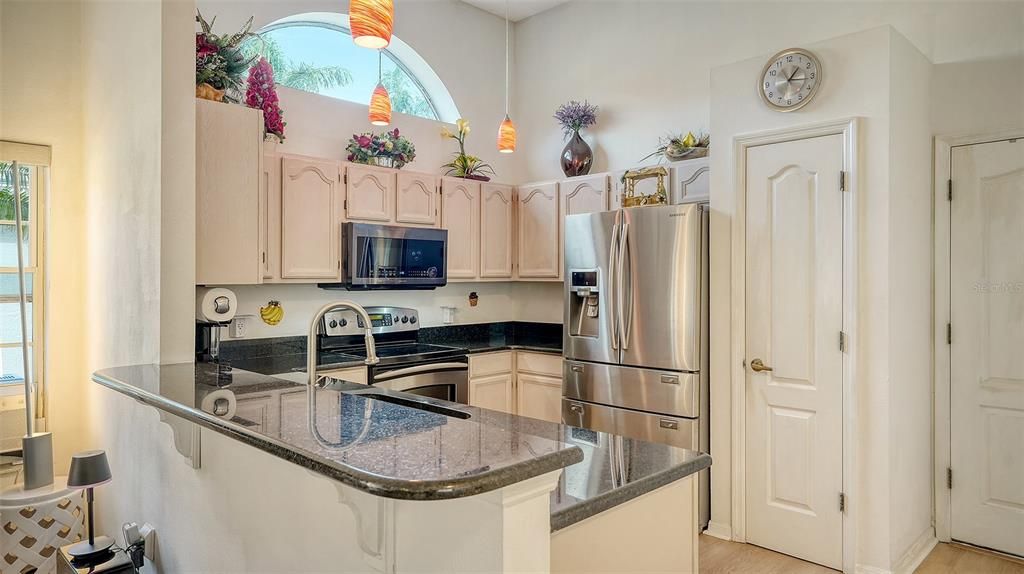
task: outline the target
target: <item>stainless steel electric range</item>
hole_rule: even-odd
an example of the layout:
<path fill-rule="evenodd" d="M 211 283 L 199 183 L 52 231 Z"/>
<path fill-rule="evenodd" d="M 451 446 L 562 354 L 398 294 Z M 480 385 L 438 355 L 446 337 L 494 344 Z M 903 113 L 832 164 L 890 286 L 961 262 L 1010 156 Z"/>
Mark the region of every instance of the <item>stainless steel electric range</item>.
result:
<path fill-rule="evenodd" d="M 420 325 L 418 311 L 410 308 L 390 307 L 366 307 L 371 320 L 379 363 L 368 367 L 367 382 L 372 386 L 461 403 L 468 404 L 468 361 L 466 349 L 417 342 L 417 335 Z M 342 364 L 366 358 L 363 320 L 353 311 L 345 309 L 327 313 L 321 323 L 317 346 L 318 365 Z"/>

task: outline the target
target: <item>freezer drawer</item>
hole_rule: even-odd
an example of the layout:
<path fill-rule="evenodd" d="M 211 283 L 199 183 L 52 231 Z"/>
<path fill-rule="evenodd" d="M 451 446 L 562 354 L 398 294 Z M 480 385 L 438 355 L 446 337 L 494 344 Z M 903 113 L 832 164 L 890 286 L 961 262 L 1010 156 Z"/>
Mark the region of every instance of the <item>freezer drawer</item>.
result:
<path fill-rule="evenodd" d="M 589 402 L 643 411 L 661 413 L 671 416 L 695 418 L 700 415 L 699 409 L 700 375 L 695 373 L 687 373 L 592 363 L 565 359 L 563 363 L 563 397 Z"/>
<path fill-rule="evenodd" d="M 588 403 L 567 398 L 562 399 L 562 420 L 567 425 L 620 435 L 626 437 L 685 448 L 692 450 L 699 450 L 699 428 L 697 419 L 665 416 Z"/>

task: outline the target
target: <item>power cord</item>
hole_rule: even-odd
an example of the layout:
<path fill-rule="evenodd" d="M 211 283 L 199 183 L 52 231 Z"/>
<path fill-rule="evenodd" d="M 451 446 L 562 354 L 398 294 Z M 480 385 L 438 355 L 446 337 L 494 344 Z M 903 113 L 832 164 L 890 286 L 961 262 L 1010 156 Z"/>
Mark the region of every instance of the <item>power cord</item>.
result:
<path fill-rule="evenodd" d="M 145 556 L 145 539 L 140 532 L 137 523 L 125 523 L 122 528 L 126 548 L 122 549 L 131 560 L 136 574 L 140 573 L 138 570 L 144 566 Z"/>

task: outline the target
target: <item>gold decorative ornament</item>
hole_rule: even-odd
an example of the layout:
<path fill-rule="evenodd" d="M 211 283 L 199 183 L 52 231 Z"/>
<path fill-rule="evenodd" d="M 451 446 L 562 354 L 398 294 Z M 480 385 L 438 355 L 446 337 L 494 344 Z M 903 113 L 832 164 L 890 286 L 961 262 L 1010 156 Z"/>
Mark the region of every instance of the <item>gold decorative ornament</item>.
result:
<path fill-rule="evenodd" d="M 625 186 L 622 202 L 623 207 L 632 207 L 668 204 L 666 187 L 664 182 L 668 174 L 667 168 L 660 166 L 656 166 L 627 171 L 621 178 Z M 650 195 L 637 195 L 635 188 L 636 182 L 651 178 L 657 178 L 657 185 L 655 193 Z"/>
<path fill-rule="evenodd" d="M 260 317 L 267 325 L 275 326 L 280 323 L 284 316 L 284 311 L 279 301 L 270 300 L 267 305 L 260 308 Z"/>

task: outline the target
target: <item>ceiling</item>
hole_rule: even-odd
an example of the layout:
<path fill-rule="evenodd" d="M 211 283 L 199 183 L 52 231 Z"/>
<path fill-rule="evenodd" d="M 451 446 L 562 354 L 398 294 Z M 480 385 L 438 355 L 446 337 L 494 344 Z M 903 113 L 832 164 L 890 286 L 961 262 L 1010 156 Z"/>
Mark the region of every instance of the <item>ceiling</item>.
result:
<path fill-rule="evenodd" d="M 545 11 L 570 0 L 508 0 L 509 19 L 516 22 Z M 463 0 L 464 2 L 503 18 L 506 10 L 506 0 Z"/>

